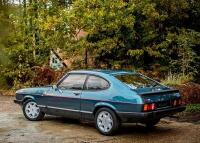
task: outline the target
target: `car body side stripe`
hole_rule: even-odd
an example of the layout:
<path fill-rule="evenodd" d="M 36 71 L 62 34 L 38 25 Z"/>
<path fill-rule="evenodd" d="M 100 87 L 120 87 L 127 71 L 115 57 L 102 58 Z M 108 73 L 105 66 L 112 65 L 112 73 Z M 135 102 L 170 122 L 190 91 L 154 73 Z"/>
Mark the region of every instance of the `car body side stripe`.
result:
<path fill-rule="evenodd" d="M 86 113 L 91 114 L 93 113 L 89 111 L 79 110 L 72 109 L 62 108 L 52 106 L 38 105 L 37 104 L 38 107 L 45 108 L 45 107 L 47 108 L 56 109 L 69 111 L 76 112 Z"/>

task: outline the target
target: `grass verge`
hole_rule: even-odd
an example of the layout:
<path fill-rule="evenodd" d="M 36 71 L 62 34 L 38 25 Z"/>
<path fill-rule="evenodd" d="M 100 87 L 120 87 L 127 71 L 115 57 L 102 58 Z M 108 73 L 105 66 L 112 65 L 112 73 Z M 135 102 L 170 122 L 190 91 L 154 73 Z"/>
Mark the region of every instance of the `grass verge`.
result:
<path fill-rule="evenodd" d="M 193 113 L 196 112 L 200 112 L 200 103 L 196 104 L 188 104 L 186 107 L 186 108 L 185 112 L 189 112 Z"/>

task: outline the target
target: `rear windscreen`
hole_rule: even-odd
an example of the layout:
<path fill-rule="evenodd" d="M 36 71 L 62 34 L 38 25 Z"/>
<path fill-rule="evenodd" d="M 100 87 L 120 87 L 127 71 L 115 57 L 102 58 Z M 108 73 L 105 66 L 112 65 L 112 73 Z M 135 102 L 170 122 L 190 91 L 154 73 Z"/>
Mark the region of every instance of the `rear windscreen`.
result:
<path fill-rule="evenodd" d="M 123 75 L 115 75 L 115 77 L 130 87 L 134 89 L 138 88 L 151 87 L 160 86 L 158 85 L 161 85 L 156 82 L 146 77 L 139 74 L 125 74 Z"/>

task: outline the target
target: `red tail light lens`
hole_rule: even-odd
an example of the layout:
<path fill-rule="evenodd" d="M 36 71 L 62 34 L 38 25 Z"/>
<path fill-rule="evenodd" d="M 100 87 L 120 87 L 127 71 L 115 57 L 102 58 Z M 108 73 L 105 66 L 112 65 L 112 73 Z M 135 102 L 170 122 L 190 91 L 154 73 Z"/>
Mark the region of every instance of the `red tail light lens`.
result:
<path fill-rule="evenodd" d="M 150 103 L 152 104 L 144 104 L 143 109 L 143 111 L 150 111 L 155 110 L 156 107 L 154 103 Z"/>

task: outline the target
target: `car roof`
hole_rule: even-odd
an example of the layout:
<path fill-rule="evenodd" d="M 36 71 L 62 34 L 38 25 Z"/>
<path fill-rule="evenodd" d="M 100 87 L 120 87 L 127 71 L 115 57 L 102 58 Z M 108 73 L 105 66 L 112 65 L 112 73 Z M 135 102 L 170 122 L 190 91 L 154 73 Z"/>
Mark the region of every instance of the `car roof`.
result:
<path fill-rule="evenodd" d="M 131 74 L 136 73 L 132 71 L 118 70 L 108 70 L 96 69 L 94 70 L 75 70 L 68 72 L 71 73 L 79 73 L 94 74 L 99 74 L 104 73 L 102 74 L 116 75 Z"/>

